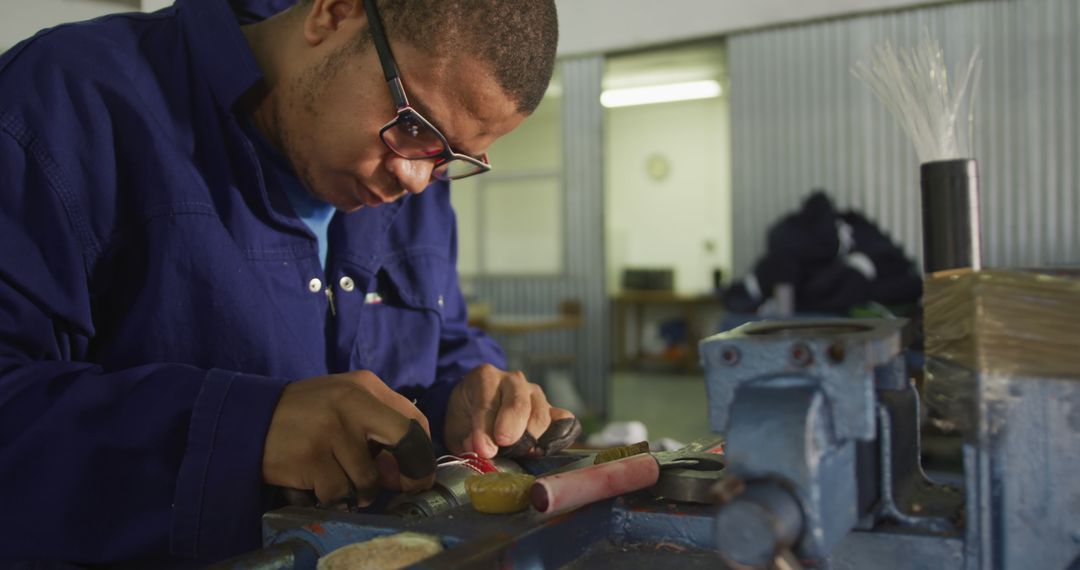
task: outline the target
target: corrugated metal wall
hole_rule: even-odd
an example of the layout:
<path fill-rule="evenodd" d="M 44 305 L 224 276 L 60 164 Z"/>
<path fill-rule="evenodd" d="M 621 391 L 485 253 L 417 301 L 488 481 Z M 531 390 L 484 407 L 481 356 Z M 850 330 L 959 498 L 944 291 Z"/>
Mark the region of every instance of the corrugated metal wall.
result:
<path fill-rule="evenodd" d="M 868 59 L 874 46 L 890 39 L 894 45 L 914 46 L 924 25 L 941 42 L 951 69 L 961 66 L 977 44 L 982 47 L 983 72 L 975 104 L 975 156 L 980 162 L 984 262 L 989 266 L 1079 265 L 1080 257 L 1080 181 L 1077 161 L 1080 150 L 1080 3 L 1076 0 L 1002 0 L 962 3 L 749 33 L 729 38 L 733 159 L 734 260 L 736 275 L 745 274 L 764 249 L 764 232 L 779 216 L 796 208 L 807 191 L 816 186 L 828 189 L 842 207 L 855 207 L 873 217 L 917 258 L 921 257 L 917 159 L 909 142 L 878 100 L 848 71 L 858 59 Z"/>
<path fill-rule="evenodd" d="M 603 57 L 585 57 L 564 60 L 560 63 L 563 91 L 562 136 L 563 140 L 566 270 L 563 276 L 546 278 L 484 277 L 476 279 L 473 284 L 475 295 L 490 303 L 495 314 L 542 315 L 553 313 L 561 300 L 576 299 L 582 303 L 584 325 L 580 330 L 531 333 L 521 340 L 526 355 L 573 354 L 576 358 L 573 367 L 573 376 L 586 403 L 593 410 L 602 414 L 607 413 L 610 348 L 609 302 L 606 295 L 603 242 L 603 197 L 602 132 L 603 110 L 599 103 L 603 64 Z M 506 347 L 513 341 L 505 337 L 497 337 Z"/>

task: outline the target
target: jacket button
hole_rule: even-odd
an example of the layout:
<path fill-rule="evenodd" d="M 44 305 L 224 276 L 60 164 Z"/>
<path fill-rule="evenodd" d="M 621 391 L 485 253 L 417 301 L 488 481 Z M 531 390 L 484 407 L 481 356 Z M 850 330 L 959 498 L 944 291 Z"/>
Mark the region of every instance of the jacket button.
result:
<path fill-rule="evenodd" d="M 313 293 L 318 293 L 322 288 L 322 281 L 318 278 L 312 278 L 309 282 L 308 286 L 309 290 Z"/>
<path fill-rule="evenodd" d="M 352 292 L 355 288 L 355 282 L 351 277 L 347 276 L 343 276 L 339 281 L 339 285 L 342 290 L 346 292 Z"/>

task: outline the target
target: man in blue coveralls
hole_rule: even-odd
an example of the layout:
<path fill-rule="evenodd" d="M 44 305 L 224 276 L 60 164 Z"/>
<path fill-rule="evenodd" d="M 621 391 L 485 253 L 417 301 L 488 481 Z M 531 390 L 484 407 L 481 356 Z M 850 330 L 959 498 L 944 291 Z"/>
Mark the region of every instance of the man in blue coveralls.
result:
<path fill-rule="evenodd" d="M 488 171 L 485 149 L 534 111 L 551 77 L 558 31 L 553 0 L 303 0 L 268 18 L 243 25 L 225 0 L 177 0 L 176 5 L 153 14 L 125 14 L 46 30 L 4 54 L 0 66 L 0 567 L 12 561 L 164 567 L 212 561 L 260 546 L 260 513 L 279 504 L 280 487 L 311 491 L 324 504 L 347 496 L 362 508 L 380 488 L 417 490 L 431 486 L 432 475 L 378 449 L 398 450 L 413 432 L 428 444 L 409 447 L 431 456 L 431 442 L 454 453 L 473 451 L 487 457 L 571 414 L 550 406 L 540 388 L 506 368 L 499 347 L 468 325 L 456 272 L 456 233 L 447 180 Z"/>

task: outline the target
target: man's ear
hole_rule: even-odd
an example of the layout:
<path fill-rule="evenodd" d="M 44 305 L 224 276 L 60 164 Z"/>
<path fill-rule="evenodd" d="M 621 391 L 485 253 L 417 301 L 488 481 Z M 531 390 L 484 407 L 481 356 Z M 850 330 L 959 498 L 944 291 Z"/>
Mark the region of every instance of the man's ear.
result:
<path fill-rule="evenodd" d="M 355 25 L 349 24 L 362 24 L 367 20 L 362 0 L 313 0 L 304 17 L 303 31 L 305 39 L 309 45 L 314 46 L 320 45 L 344 27 L 355 29 Z"/>

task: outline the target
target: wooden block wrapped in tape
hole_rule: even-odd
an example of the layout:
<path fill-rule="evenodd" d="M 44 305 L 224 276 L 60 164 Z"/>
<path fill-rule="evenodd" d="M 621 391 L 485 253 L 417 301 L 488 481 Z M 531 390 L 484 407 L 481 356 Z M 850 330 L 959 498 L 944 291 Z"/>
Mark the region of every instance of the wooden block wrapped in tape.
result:
<path fill-rule="evenodd" d="M 994 270 L 982 271 L 959 270 L 935 274 L 926 281 L 925 304 L 926 355 L 947 360 L 980 372 L 1007 374 L 1013 376 L 1030 376 L 1080 379 L 1080 365 L 1077 358 L 1080 348 L 1080 276 L 1056 275 L 1019 271 Z"/>
<path fill-rule="evenodd" d="M 1008 399 L 1007 378 L 1037 378 L 1080 379 L 1080 276 L 1029 272 L 1016 270 L 955 270 L 932 274 L 925 282 L 924 309 L 925 350 L 927 355 L 925 391 L 926 403 L 962 431 L 967 431 L 976 424 L 974 396 L 978 390 L 987 401 Z"/>

